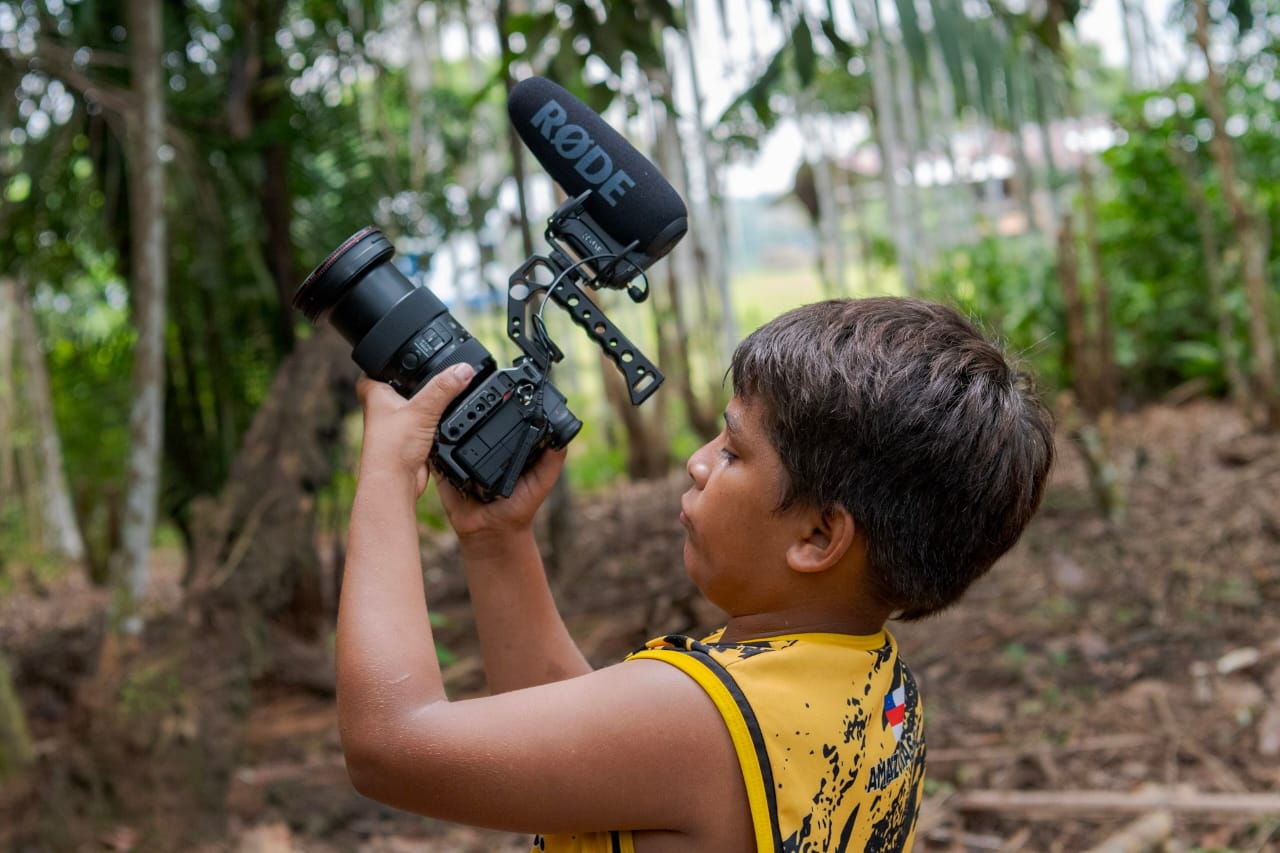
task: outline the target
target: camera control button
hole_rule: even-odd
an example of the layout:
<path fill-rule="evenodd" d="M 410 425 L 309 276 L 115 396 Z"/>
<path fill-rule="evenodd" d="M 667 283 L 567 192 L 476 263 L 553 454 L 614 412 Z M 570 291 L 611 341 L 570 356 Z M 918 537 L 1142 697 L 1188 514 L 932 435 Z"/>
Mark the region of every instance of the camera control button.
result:
<path fill-rule="evenodd" d="M 428 351 L 432 353 L 436 352 L 443 348 L 447 340 L 434 329 L 429 329 L 423 337 L 423 341 Z"/>
<path fill-rule="evenodd" d="M 415 370 L 421 363 L 422 359 L 418 352 L 414 351 L 410 351 L 402 356 L 400 363 L 401 367 L 406 370 Z"/>

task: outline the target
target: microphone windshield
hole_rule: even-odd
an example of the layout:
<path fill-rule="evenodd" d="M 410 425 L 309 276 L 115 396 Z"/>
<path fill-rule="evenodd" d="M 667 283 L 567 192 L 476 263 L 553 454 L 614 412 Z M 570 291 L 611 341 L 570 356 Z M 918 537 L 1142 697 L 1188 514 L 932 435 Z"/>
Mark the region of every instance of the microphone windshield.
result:
<path fill-rule="evenodd" d="M 687 231 L 687 210 L 683 200 L 655 166 L 597 114 L 567 90 L 545 78 L 531 77 L 516 84 L 509 93 L 508 110 L 513 126 L 542 166 L 571 198 L 589 189 L 593 191 L 583 208 L 615 240 L 625 246 L 637 240 L 637 250 L 651 262 L 665 255 Z"/>

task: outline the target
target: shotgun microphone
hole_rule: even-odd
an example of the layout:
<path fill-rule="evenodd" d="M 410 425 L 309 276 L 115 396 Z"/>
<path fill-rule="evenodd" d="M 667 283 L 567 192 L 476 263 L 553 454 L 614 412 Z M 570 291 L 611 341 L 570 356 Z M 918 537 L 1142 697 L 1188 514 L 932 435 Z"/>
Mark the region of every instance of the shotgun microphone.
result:
<path fill-rule="evenodd" d="M 687 231 L 687 209 L 681 197 L 655 166 L 591 109 L 559 85 L 541 77 L 530 77 L 513 86 L 508 101 L 509 117 L 521 138 L 548 173 L 571 198 L 582 198 L 581 211 L 612 240 L 622 262 L 603 268 L 600 285 L 618 287 L 670 251 Z M 588 238 L 580 251 L 597 255 L 606 254 Z"/>

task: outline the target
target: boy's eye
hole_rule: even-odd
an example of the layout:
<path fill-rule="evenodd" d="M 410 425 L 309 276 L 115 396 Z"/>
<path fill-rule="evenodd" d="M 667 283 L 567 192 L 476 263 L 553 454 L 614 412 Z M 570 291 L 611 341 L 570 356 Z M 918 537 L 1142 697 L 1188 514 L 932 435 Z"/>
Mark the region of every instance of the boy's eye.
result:
<path fill-rule="evenodd" d="M 738 458 L 735 454 L 725 447 L 722 446 L 719 450 L 721 456 L 728 461 L 732 461 Z"/>

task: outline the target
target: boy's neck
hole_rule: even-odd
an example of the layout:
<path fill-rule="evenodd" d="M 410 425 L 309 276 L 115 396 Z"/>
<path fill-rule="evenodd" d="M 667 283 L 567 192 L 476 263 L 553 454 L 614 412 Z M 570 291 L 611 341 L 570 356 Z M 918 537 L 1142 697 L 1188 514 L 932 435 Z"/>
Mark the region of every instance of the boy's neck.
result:
<path fill-rule="evenodd" d="M 831 633 L 858 636 L 872 635 L 882 630 L 889 614 L 879 608 L 855 608 L 842 612 L 833 612 L 829 606 L 818 605 L 809 607 L 801 606 L 779 611 L 731 616 L 720 639 L 724 642 L 736 642 L 802 633 Z"/>

